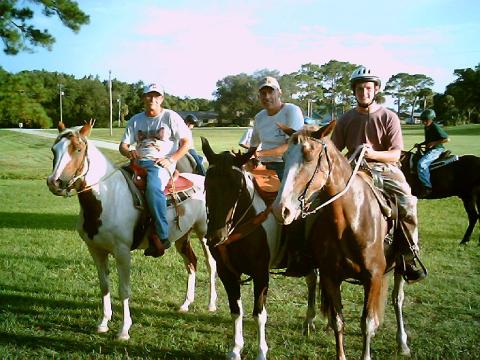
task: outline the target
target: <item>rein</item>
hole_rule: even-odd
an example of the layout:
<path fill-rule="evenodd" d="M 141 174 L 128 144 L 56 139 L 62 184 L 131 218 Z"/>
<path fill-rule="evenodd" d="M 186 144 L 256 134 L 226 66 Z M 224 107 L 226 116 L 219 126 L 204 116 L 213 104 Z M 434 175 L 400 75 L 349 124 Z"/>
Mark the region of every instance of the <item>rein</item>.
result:
<path fill-rule="evenodd" d="M 322 141 L 317 139 L 313 139 L 316 141 L 321 143 L 323 147 L 322 152 L 319 157 L 314 173 L 308 183 L 303 193 L 299 196 L 301 215 L 303 219 L 310 215 L 314 214 L 322 208 L 328 205 L 336 200 L 342 196 L 348 191 L 350 187 L 354 177 L 358 172 L 365 154 L 366 148 L 364 145 L 360 145 L 355 151 L 349 159 L 349 162 L 356 158 L 357 154 L 360 153 L 358 157 L 357 162 L 344 189 L 325 202 L 320 204 L 314 209 L 310 211 L 306 211 L 305 200 L 305 196 L 309 188 L 317 174 L 319 170 L 321 157 L 323 152 L 325 152 L 329 168 L 327 177 L 327 181 L 331 174 L 331 164 L 330 159 L 328 156 L 327 148 L 326 144 Z M 325 183 L 319 190 L 321 190 L 325 186 L 326 182 Z"/>
<path fill-rule="evenodd" d="M 233 225 L 233 220 L 241 195 L 243 191 L 248 191 L 246 184 L 244 171 L 236 167 L 232 167 L 234 169 L 242 174 L 244 181 L 242 188 L 239 190 L 237 199 L 233 208 L 231 220 L 226 224 L 228 235 L 226 238 L 216 244 L 215 247 L 220 246 L 224 246 L 244 238 L 256 230 L 257 227 L 265 221 L 272 210 L 272 205 L 267 206 L 267 208 L 250 219 L 244 223 L 240 224 L 245 218 L 249 210 L 253 207 L 253 203 L 255 198 L 255 188 L 249 195 L 250 199 L 248 207 L 243 212 L 239 219 Z"/>

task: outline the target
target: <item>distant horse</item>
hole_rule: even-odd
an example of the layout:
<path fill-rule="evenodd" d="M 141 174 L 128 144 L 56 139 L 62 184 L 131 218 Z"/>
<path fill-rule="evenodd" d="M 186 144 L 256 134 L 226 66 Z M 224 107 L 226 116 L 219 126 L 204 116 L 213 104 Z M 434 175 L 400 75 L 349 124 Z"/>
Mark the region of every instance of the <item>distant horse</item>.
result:
<path fill-rule="evenodd" d="M 138 242 L 138 248 L 145 248 L 148 244 L 145 232 L 141 226 L 142 211 L 136 208 L 125 177 L 87 138 L 93 126 L 91 122 L 81 127 L 68 129 L 60 122 L 59 129 L 60 133 L 52 146 L 53 158 L 53 171 L 46 181 L 49 189 L 54 195 L 69 196 L 72 190 L 76 190 L 80 204 L 80 215 L 77 225 L 77 230 L 87 246 L 96 266 L 103 300 L 103 317 L 97 328 L 99 333 L 108 332 L 108 323 L 112 316 L 108 264 L 108 255 L 115 257 L 119 278 L 119 294 L 123 307 L 123 323 L 117 337 L 122 340 L 129 340 L 129 329 L 132 323 L 129 310 L 131 253 Z M 216 266 L 207 246 L 204 237 L 207 229 L 203 181 L 203 177 L 191 174 L 181 174 L 194 182 L 193 193 L 178 205 L 178 226 L 175 220 L 176 212 L 170 205 L 167 215 L 170 225 L 170 241 L 175 243 L 177 251 L 181 253 L 188 273 L 186 301 L 180 306 L 180 311 L 188 311 L 188 307 L 194 298 L 196 259 L 188 239 L 189 232 L 193 229 L 201 241 L 210 274 L 210 290 L 209 311 L 215 311 L 217 296 L 215 286 Z"/>
<path fill-rule="evenodd" d="M 299 216 L 303 216 L 311 227 L 309 233 L 308 242 L 315 265 L 319 268 L 321 289 L 321 312 L 328 317 L 329 323 L 335 334 L 337 359 L 345 360 L 344 337 L 344 320 L 342 312 L 341 285 L 343 281 L 351 279 L 363 285 L 364 291 L 364 302 L 361 324 L 363 343 L 362 360 L 371 359 L 370 342 L 383 317 L 384 305 L 388 286 L 386 272 L 394 267 L 395 250 L 393 246 L 386 246 L 384 242 L 388 229 L 388 225 L 372 189 L 368 178 L 353 170 L 349 162 L 338 150 L 327 136 L 334 129 L 335 121 L 321 128 L 308 126 L 296 133 L 291 129 L 281 127 L 290 136 L 288 149 L 284 155 L 285 163 L 284 177 L 278 194 L 273 204 L 273 211 L 278 220 L 285 224 L 289 224 Z M 397 341 L 399 352 L 405 355 L 410 353 L 407 343 L 407 335 L 404 329 L 402 310 L 404 295 L 403 289 L 404 281 L 400 273 L 395 273 L 394 278 L 393 302 L 397 319 Z"/>
<path fill-rule="evenodd" d="M 426 199 L 436 199 L 456 196 L 461 199 L 468 216 L 469 223 L 462 240 L 459 244 L 466 244 L 469 240 L 477 222 L 480 224 L 480 157 L 472 155 L 464 155 L 459 157 L 457 161 L 452 162 L 440 167 L 436 167 L 434 162 L 431 167 L 431 172 L 432 192 Z M 413 194 L 420 197 L 422 186 L 418 177 L 417 168 L 416 164 L 421 155 L 418 147 L 416 152 L 411 150 L 402 153 L 401 163 L 403 172 L 412 189 Z"/>
<path fill-rule="evenodd" d="M 246 274 L 253 279 L 254 289 L 254 301 L 253 314 L 258 326 L 258 352 L 257 359 L 266 359 L 268 348 L 265 336 L 265 328 L 267 317 L 265 306 L 269 280 L 269 270 L 281 261 L 282 254 L 280 241 L 281 229 L 254 185 L 254 181 L 251 174 L 243 169 L 243 165 L 249 160 L 252 154 L 248 152 L 242 155 L 228 152 L 214 153 L 206 139 L 202 137 L 202 148 L 209 164 L 205 180 L 206 198 L 208 221 L 207 243 L 216 260 L 219 276 L 227 293 L 231 315 L 234 325 L 234 333 L 233 348 L 226 357 L 230 359 L 241 359 L 240 354 L 244 344 L 242 325 L 243 311 L 240 292 L 241 274 Z M 307 315 L 304 324 L 304 333 L 308 334 L 314 328 L 313 321 L 315 314 L 315 296 L 317 280 L 317 275 L 313 271 L 306 279 L 309 291 Z"/>

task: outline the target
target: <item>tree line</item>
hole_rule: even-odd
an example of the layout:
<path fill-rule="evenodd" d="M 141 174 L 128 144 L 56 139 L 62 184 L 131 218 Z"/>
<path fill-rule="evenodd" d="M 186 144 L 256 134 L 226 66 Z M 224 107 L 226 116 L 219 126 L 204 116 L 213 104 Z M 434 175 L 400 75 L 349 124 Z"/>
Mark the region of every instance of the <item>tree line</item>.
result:
<path fill-rule="evenodd" d="M 276 70 L 263 69 L 250 74 L 229 75 L 217 82 L 213 100 L 198 98 L 183 98 L 166 93 L 164 106 L 179 111 L 215 111 L 218 115 L 219 124 L 247 125 L 260 109 L 257 85 L 259 79 L 265 76 L 273 76 L 280 80 L 284 101 L 295 103 L 301 107 L 305 114 L 318 118 L 328 116 L 335 117 L 355 106 L 355 99 L 349 84 L 350 75 L 357 65 L 346 62 L 332 60 L 324 65 L 303 64 L 297 72 L 282 75 Z M 78 125 L 91 118 L 97 119 L 98 126 L 108 127 L 110 120 L 109 85 L 107 81 L 91 75 L 78 79 L 71 75 L 56 72 L 38 71 L 23 71 L 13 75 L 0 67 L 0 127 L 16 127 L 21 123 L 26 127 L 51 128 L 61 119 L 69 125 Z M 480 122 L 480 64 L 473 68 L 454 70 L 456 80 L 447 86 L 443 94 L 432 92 L 433 80 L 426 75 L 401 73 L 391 76 L 386 83 L 384 89 L 377 97 L 378 102 L 383 103 L 387 94 L 395 100 L 395 111 L 403 118 L 410 117 L 428 107 L 434 108 L 438 119 L 447 125 Z M 144 82 L 128 83 L 112 79 L 112 116 L 115 126 L 123 126 L 126 119 L 143 109 L 141 98 Z"/>

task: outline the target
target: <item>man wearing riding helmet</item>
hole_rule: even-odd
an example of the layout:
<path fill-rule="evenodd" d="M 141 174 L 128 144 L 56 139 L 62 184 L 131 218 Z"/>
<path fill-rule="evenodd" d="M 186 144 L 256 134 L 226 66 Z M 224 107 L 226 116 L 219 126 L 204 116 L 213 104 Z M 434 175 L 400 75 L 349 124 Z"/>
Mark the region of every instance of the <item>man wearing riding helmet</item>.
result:
<path fill-rule="evenodd" d="M 399 118 L 394 112 L 376 103 L 375 98 L 381 86 L 381 79 L 364 66 L 359 66 L 352 74 L 350 78 L 350 84 L 357 102 L 357 106 L 344 114 L 339 118 L 331 138 L 334 143 L 340 151 L 347 147 L 347 156 L 352 155 L 359 146 L 365 146 L 364 158 L 369 164 L 370 168 L 379 174 L 383 180 L 383 187 L 386 192 L 396 196 L 398 202 L 399 218 L 399 227 L 394 236 L 396 242 L 400 241 L 399 247 L 409 249 L 404 251 L 405 255 L 398 262 L 406 280 L 410 283 L 421 280 L 426 277 L 426 271 L 417 269 L 414 259 L 418 257 L 418 237 L 416 199 L 411 193 L 411 189 L 398 165 L 403 145 L 403 140 Z"/>
<path fill-rule="evenodd" d="M 419 145 L 425 145 L 426 149 L 425 154 L 419 159 L 417 167 L 419 179 L 424 187 L 423 195 L 426 196 L 430 195 L 432 191 L 432 185 L 430 179 L 430 174 L 429 167 L 432 162 L 439 158 L 441 154 L 445 151 L 443 144 L 449 141 L 448 134 L 437 124 L 433 121 L 436 115 L 433 109 L 426 109 L 421 113 L 420 118 L 424 125 L 425 141 Z"/>

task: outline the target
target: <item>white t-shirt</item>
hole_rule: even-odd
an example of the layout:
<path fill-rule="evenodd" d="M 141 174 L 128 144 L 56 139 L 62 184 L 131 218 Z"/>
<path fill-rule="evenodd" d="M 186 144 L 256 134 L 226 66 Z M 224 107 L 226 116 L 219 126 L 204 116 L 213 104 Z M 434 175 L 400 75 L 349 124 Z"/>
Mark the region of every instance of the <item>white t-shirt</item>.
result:
<path fill-rule="evenodd" d="M 191 133 L 181 117 L 177 113 L 172 110 L 166 109 L 162 109 L 161 113 L 154 117 L 148 117 L 144 112 L 134 115 L 128 122 L 123 136 L 121 142 L 131 145 L 135 144 L 140 158 L 155 159 L 162 158 L 175 152 L 179 146 L 179 140 L 182 138 L 191 138 Z"/>
<path fill-rule="evenodd" d="M 258 147 L 261 143 L 262 150 L 268 150 L 279 146 L 288 142 L 288 137 L 275 123 L 279 123 L 283 124 L 295 130 L 298 130 L 302 128 L 304 124 L 304 119 L 301 109 L 296 105 L 289 103 L 284 103 L 279 112 L 272 116 L 269 116 L 266 110 L 264 109 L 255 116 L 255 122 L 250 143 L 250 147 Z M 263 157 L 259 160 L 263 162 L 281 162 L 283 161 L 281 156 L 271 157 Z"/>

